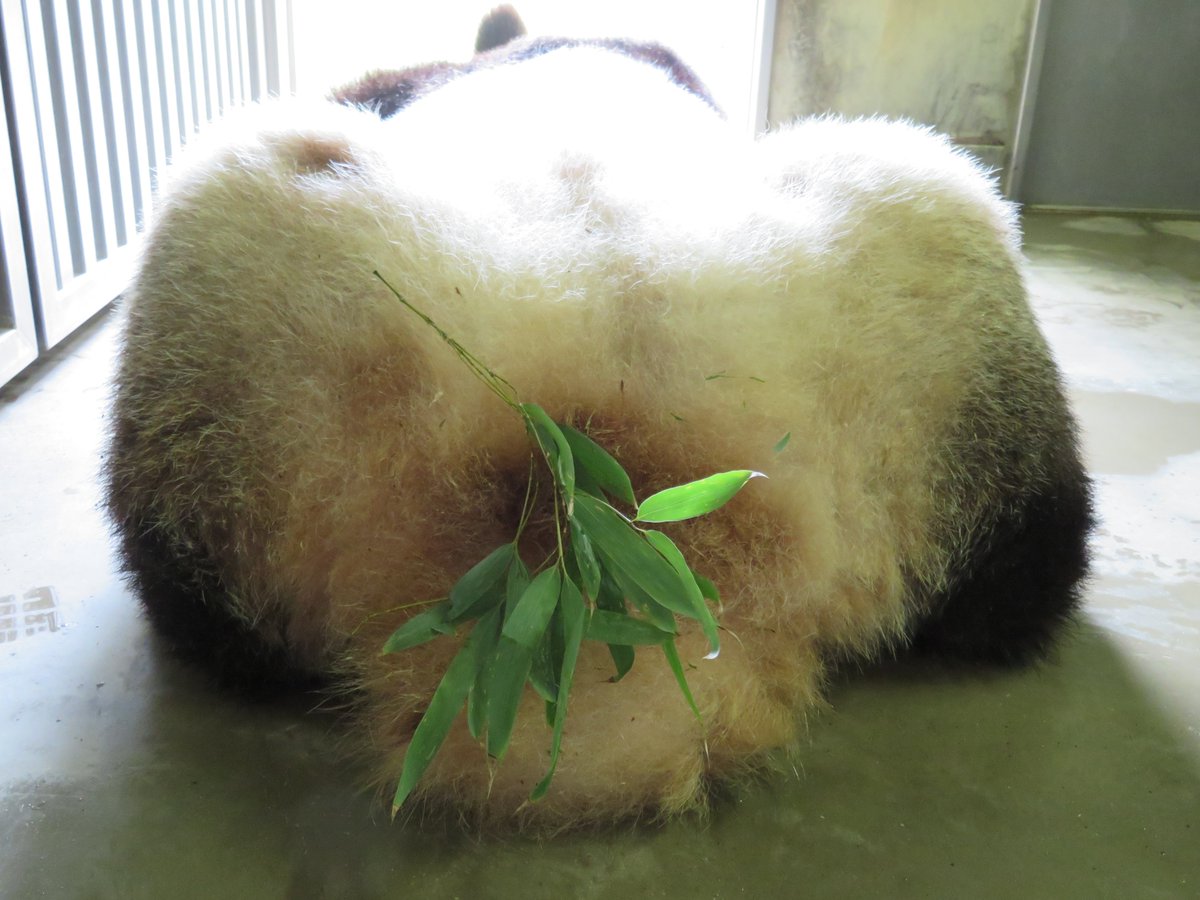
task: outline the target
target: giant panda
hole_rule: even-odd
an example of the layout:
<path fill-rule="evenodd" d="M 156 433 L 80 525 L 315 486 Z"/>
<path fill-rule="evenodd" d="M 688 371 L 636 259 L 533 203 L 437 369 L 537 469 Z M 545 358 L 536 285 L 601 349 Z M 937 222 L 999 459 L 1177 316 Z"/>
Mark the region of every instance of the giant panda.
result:
<path fill-rule="evenodd" d="M 583 643 L 557 773 L 545 798 L 527 802 L 548 761 L 549 736 L 539 698 L 528 690 L 504 763 L 493 767 L 459 720 L 417 789 L 421 808 L 490 828 L 549 830 L 705 811 L 713 792 L 762 771 L 791 748 L 836 666 L 903 652 L 974 663 L 1018 664 L 1042 658 L 1078 606 L 1092 518 L 1089 486 L 1059 374 L 1026 299 L 1016 216 L 978 165 L 938 135 L 907 123 L 816 117 L 751 140 L 726 124 L 699 79 L 668 51 L 628 43 L 516 39 L 463 64 L 372 75 L 327 101 L 257 107 L 169 172 L 126 306 L 106 474 L 108 504 L 130 579 L 165 642 L 231 687 L 256 695 L 284 689 L 324 690 L 348 706 L 347 741 L 373 785 L 394 786 L 413 732 L 462 635 L 382 656 L 389 634 L 514 531 L 529 475 L 530 446 L 522 425 L 375 276 L 375 270 L 521 393 L 606 446 L 630 472 L 639 495 L 722 470 L 766 472 L 717 513 L 667 528 L 687 555 L 721 590 L 722 653 L 712 660 L 699 629 L 684 623 L 678 645 L 701 717 L 693 717 L 663 656 L 645 652 L 617 683 L 604 645 Z M 521 548 L 535 560 L 555 538 L 544 506 Z"/>

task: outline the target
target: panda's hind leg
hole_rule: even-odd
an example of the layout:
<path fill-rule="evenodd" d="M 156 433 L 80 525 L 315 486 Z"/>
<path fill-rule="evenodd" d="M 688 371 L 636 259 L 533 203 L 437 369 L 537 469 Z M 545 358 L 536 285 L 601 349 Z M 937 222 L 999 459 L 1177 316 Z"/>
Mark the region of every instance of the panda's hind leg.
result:
<path fill-rule="evenodd" d="M 913 653 L 957 662 L 1016 665 L 1042 658 L 1081 605 L 1081 584 L 1088 568 L 1088 536 L 1093 524 L 1090 482 L 1077 463 L 1052 486 L 1033 493 L 1019 505 L 1006 508 L 976 539 L 963 558 L 947 589 L 935 596 L 910 632 Z"/>

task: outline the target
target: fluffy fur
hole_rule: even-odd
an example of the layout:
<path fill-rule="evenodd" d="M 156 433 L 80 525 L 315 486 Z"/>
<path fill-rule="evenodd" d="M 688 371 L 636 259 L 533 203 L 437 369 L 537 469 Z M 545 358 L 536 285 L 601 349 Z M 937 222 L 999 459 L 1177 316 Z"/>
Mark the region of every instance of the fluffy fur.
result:
<path fill-rule="evenodd" d="M 687 554 L 722 590 L 723 653 L 707 661 L 702 637 L 686 628 L 680 644 L 704 723 L 693 720 L 661 655 L 643 650 L 627 679 L 613 685 L 606 648 L 584 643 L 557 777 L 543 802 L 523 805 L 546 765 L 550 739 L 538 698 L 527 694 L 507 758 L 494 773 L 461 722 L 421 785 L 425 801 L 487 823 L 548 828 L 702 809 L 709 792 L 791 746 L 831 664 L 906 645 L 966 658 L 1021 660 L 1041 653 L 1076 604 L 1090 518 L 1088 492 L 1059 378 L 1024 296 L 1014 215 L 978 168 L 941 138 L 906 124 L 818 119 L 745 140 L 661 67 L 597 46 L 569 46 L 455 77 L 389 118 L 339 105 L 262 108 L 172 176 L 131 295 L 114 412 L 108 495 L 130 570 L 154 622 L 183 653 L 250 687 L 325 678 L 357 698 L 352 740 L 382 786 L 395 783 L 414 727 L 457 645 L 449 639 L 383 658 L 378 649 L 418 602 L 442 595 L 465 569 L 514 533 L 530 455 L 520 423 L 370 273 L 377 268 L 412 301 L 551 415 L 585 426 L 629 468 L 639 493 L 733 467 L 768 472 L 717 514 L 670 529 Z M 551 539 L 547 526 L 531 529 L 529 559 Z"/>

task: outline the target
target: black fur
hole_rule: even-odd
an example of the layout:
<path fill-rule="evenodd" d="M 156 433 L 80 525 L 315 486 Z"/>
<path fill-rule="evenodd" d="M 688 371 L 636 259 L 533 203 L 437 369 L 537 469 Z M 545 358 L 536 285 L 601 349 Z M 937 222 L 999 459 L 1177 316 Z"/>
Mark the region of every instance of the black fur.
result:
<path fill-rule="evenodd" d="M 338 103 L 370 109 L 384 119 L 390 118 L 422 94 L 443 84 L 461 74 L 460 67 L 447 63 L 435 63 L 403 70 L 371 72 L 357 81 L 336 90 L 331 97 Z"/>
<path fill-rule="evenodd" d="M 1017 665 L 1044 657 L 1080 605 L 1082 581 L 1089 565 L 1088 536 L 1094 524 L 1089 480 L 1080 469 L 1063 478 L 1053 490 L 1031 497 L 1021 509 L 1005 514 L 971 546 L 961 567 L 962 574 L 948 591 L 933 599 L 929 613 L 914 625 L 911 647 L 915 654 L 960 662 Z"/>
<path fill-rule="evenodd" d="M 476 53 L 482 53 L 498 48 L 526 34 L 526 27 L 515 9 L 509 5 L 503 5 L 494 9 L 484 17 L 479 26 L 475 46 Z"/>
<path fill-rule="evenodd" d="M 123 567 L 141 601 L 151 625 L 173 654 L 205 671 L 221 687 L 248 699 L 266 700 L 297 689 L 316 689 L 323 681 L 314 673 L 298 668 L 281 634 L 271 641 L 261 623 L 255 628 L 232 613 L 233 606 L 215 560 L 206 549 L 210 542 L 178 533 L 187 523 L 166 522 L 156 515 L 145 494 L 130 487 L 118 461 L 134 455 L 133 446 L 144 438 L 130 418 L 118 415 L 113 422 L 113 451 L 106 467 L 107 508 L 119 538 Z"/>
<path fill-rule="evenodd" d="M 297 668 L 285 642 L 268 643 L 261 634 L 231 613 L 226 590 L 210 562 L 166 539 L 159 529 L 139 523 L 121 523 L 122 547 L 125 564 L 153 628 L 178 657 L 207 671 L 222 688 L 252 700 L 265 700 L 299 689 L 317 689 L 323 682 L 316 674 Z"/>

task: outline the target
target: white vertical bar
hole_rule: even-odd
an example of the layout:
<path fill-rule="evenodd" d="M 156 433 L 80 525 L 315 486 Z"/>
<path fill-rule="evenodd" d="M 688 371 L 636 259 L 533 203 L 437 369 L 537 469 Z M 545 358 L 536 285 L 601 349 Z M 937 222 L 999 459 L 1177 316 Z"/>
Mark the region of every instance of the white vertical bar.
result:
<path fill-rule="evenodd" d="M 82 75 L 83 87 L 80 98 L 80 124 L 83 141 L 72 150 L 82 158 L 88 178 L 88 186 L 96 245 L 96 259 L 107 258 L 118 246 L 116 221 L 119 196 L 114 190 L 112 174 L 111 137 L 106 126 L 105 105 L 106 89 L 100 68 L 101 63 L 90 2 L 82 0 L 73 5 L 77 14 L 78 31 L 74 33 L 77 76 Z"/>
<path fill-rule="evenodd" d="M 33 294 L 36 274 L 27 268 L 16 181 L 11 177 L 0 178 L 0 250 L 3 254 L 3 271 L 6 277 L 0 291 L 7 296 L 12 321 L 0 323 L 0 385 L 4 384 L 36 358 L 38 351 L 37 331 L 33 310 Z M 18 4 L 6 1 L 0 8 L 0 25 L 8 36 L 7 49 L 14 93 L 26 90 L 31 94 L 21 9 Z M 0 172 L 14 172 L 14 153 L 19 153 L 19 137 L 8 129 L 9 113 L 0 94 Z M 37 172 L 26 166 L 28 193 L 38 193 Z M 18 109 L 13 109 L 13 119 L 17 132 L 23 127 Z M 19 103 L 14 96 L 14 108 Z"/>
<path fill-rule="evenodd" d="M 160 55 L 161 64 L 158 68 L 158 87 L 163 105 L 163 120 L 168 126 L 167 163 L 184 142 L 184 135 L 187 131 L 186 118 L 187 114 L 182 103 L 185 97 L 181 87 L 182 71 L 179 58 L 179 50 L 175 43 L 175 30 L 172 22 L 175 12 L 175 5 L 169 0 L 148 0 L 157 20 L 157 51 Z"/>
<path fill-rule="evenodd" d="M 248 18 L 250 14 L 247 4 L 248 0 L 234 0 L 235 10 L 235 35 L 237 51 L 236 66 L 239 104 L 244 105 L 252 101 L 250 54 L 247 37 L 248 31 Z"/>
<path fill-rule="evenodd" d="M 127 21 L 130 35 L 136 46 L 137 66 L 137 75 L 134 80 L 139 82 L 141 94 L 141 104 L 137 117 L 144 131 L 147 151 L 146 167 L 152 185 L 157 184 L 157 173 L 165 165 L 168 158 L 166 136 L 169 125 L 163 118 L 164 113 L 160 95 L 162 78 L 158 62 L 157 41 L 152 12 L 146 9 L 143 0 L 126 0 L 133 18 Z M 146 194 L 146 203 L 150 202 L 150 195 Z"/>
<path fill-rule="evenodd" d="M 280 48 L 278 40 L 278 25 L 275 0 L 259 0 L 262 10 L 262 20 L 263 26 L 261 41 L 266 76 L 265 89 L 268 96 L 279 96 L 281 92 L 280 82 L 281 66 Z"/>
<path fill-rule="evenodd" d="M 38 7 L 28 12 L 24 0 L 4 0 L 5 25 L 9 40 L 10 69 L 13 79 L 13 100 L 19 150 L 26 181 L 26 203 L 30 215 L 39 297 L 52 297 L 72 271 L 72 256 L 68 238 L 69 230 L 64 181 L 51 101 L 50 76 L 42 14 Z M 24 44 L 17 53 L 18 32 L 13 23 L 24 23 Z"/>
<path fill-rule="evenodd" d="M 249 101 L 256 102 L 265 99 L 267 92 L 267 83 L 264 47 L 264 26 L 262 12 L 262 4 L 265 0 L 245 0 L 246 16 L 246 38 L 247 56 L 246 63 L 248 75 Z"/>
<path fill-rule="evenodd" d="M 217 102 L 217 114 L 222 116 L 231 105 L 228 76 L 228 53 L 225 39 L 226 31 L 225 5 L 224 0 L 212 0 L 209 7 L 209 27 L 212 62 L 214 74 L 215 94 Z"/>
<path fill-rule="evenodd" d="M 144 155 L 137 146 L 133 122 L 127 118 L 127 110 L 132 110 L 131 95 L 132 88 L 129 49 L 122 30 L 118 30 L 118 18 L 124 16 L 124 0 L 112 0 L 107 4 L 99 0 L 93 0 L 93 17 L 102 32 L 103 46 L 98 48 L 101 71 L 107 73 L 108 99 L 107 105 L 111 128 L 110 135 L 110 153 L 116 157 L 110 161 L 116 172 L 114 191 L 117 208 L 122 214 L 117 225 L 124 225 L 124 235 L 118 230 L 118 244 L 122 245 L 133 240 L 137 230 L 138 204 L 135 200 L 135 191 L 140 196 L 141 190 L 139 169 L 144 170 L 146 166 Z"/>
<path fill-rule="evenodd" d="M 1050 10 L 1051 0 L 1035 0 L 1030 27 L 1029 43 L 1009 163 L 1002 188 L 1004 196 L 1011 201 L 1019 202 L 1028 154 L 1030 135 L 1044 57 Z"/>
<path fill-rule="evenodd" d="M 164 38 L 171 55 L 171 66 L 168 70 L 168 93 L 171 98 L 177 129 L 174 134 L 178 146 L 187 141 L 193 129 L 190 90 L 188 75 L 189 62 L 186 43 L 186 20 L 182 14 L 182 0 L 163 0 L 164 11 L 162 16 L 165 28 Z"/>
<path fill-rule="evenodd" d="M 191 60 L 190 77 L 194 107 L 195 127 L 197 131 L 213 119 L 213 100 L 211 92 L 211 69 L 207 55 L 207 40 L 201 8 L 207 0 L 185 0 L 185 8 L 187 15 L 188 46 Z"/>
<path fill-rule="evenodd" d="M 756 135 L 765 131 L 768 126 L 769 100 L 777 8 L 777 0 L 758 0 L 756 19 L 756 42 L 752 66 L 750 108 L 751 121 L 747 123 L 752 135 Z"/>
<path fill-rule="evenodd" d="M 77 88 L 74 49 L 70 28 L 70 18 L 67 0 L 53 0 L 53 29 L 57 42 L 59 71 L 50 75 L 57 80 L 62 99 L 62 108 L 56 111 L 57 124 L 65 130 L 67 139 L 64 146 L 60 143 L 60 155 L 64 149 L 67 157 L 62 164 L 71 171 L 75 195 L 74 208 L 68 208 L 67 228 L 76 232 L 78 243 L 72 246 L 73 266 L 71 272 L 64 272 L 63 284 L 65 288 L 71 277 L 87 271 L 96 262 L 96 234 L 94 230 L 85 154 L 81 151 L 85 146 L 80 116 L 81 102 Z"/>
<path fill-rule="evenodd" d="M 110 60 L 114 60 L 120 75 L 121 92 L 119 137 L 123 155 L 122 161 L 128 168 L 130 241 L 134 239 L 134 233 L 142 230 L 151 200 L 151 141 L 147 134 L 145 116 L 148 85 L 143 79 L 138 43 L 137 23 L 132 0 L 113 0 L 109 41 Z"/>

